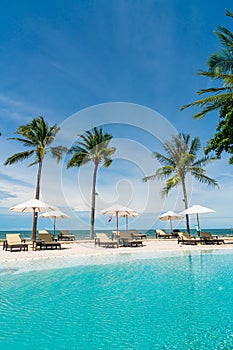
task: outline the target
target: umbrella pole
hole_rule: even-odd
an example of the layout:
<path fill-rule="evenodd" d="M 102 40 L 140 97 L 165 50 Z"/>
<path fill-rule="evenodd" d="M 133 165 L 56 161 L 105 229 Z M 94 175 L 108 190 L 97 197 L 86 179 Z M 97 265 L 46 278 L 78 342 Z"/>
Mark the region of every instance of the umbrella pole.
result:
<path fill-rule="evenodd" d="M 126 215 L 126 230 L 128 233 L 128 215 Z"/>
<path fill-rule="evenodd" d="M 170 228 L 172 234 L 172 221 L 170 217 Z"/>
<path fill-rule="evenodd" d="M 118 235 L 118 210 L 116 213 L 116 235 Z"/>
<path fill-rule="evenodd" d="M 32 240 L 34 241 L 36 240 L 36 236 L 37 222 L 37 214 L 36 209 L 35 207 L 31 208 L 33 209 L 33 220 L 32 235 Z"/>
<path fill-rule="evenodd" d="M 54 219 L 54 235 L 55 237 L 56 226 L 55 228 L 56 220 L 56 216 Z"/>
<path fill-rule="evenodd" d="M 200 229 L 199 218 L 198 214 L 196 214 L 197 218 L 198 229 L 198 233 L 200 236 Z"/>

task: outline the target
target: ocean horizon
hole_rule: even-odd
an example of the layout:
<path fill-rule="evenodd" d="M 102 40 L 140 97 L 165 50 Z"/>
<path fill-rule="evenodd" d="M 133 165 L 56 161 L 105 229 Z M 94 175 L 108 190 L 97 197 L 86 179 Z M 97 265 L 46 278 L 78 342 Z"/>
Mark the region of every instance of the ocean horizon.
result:
<path fill-rule="evenodd" d="M 212 235 L 225 236 L 229 236 L 233 235 L 233 228 L 217 228 L 219 229 L 211 228 L 203 228 L 202 231 L 207 231 L 211 233 Z M 31 230 L 1 230 L 0 233 L 0 240 L 2 240 L 6 238 L 6 233 L 18 233 L 22 235 L 25 239 L 27 239 L 31 238 L 32 232 Z M 80 230 L 70 229 L 69 231 L 70 233 L 75 235 L 77 240 L 84 240 L 89 239 L 90 231 L 88 230 Z M 157 229 L 136 229 L 141 233 L 146 233 L 148 238 L 154 238 L 156 237 L 155 233 Z M 112 234 L 112 230 L 100 229 L 98 229 L 94 231 L 95 233 L 99 232 L 103 232 L 108 234 L 110 235 Z M 190 229 L 191 235 L 197 235 L 197 233 L 195 229 Z M 179 229 L 181 232 L 185 232 L 186 230 L 185 228 L 181 228 Z M 59 235 L 59 230 L 55 230 L 55 235 Z M 52 229 L 48 229 L 48 231 L 52 234 L 54 233 Z M 171 231 L 168 229 L 164 229 L 165 232 L 169 233 Z M 121 232 L 125 232 L 125 230 L 120 230 Z M 38 230 L 37 233 L 38 235 Z"/>

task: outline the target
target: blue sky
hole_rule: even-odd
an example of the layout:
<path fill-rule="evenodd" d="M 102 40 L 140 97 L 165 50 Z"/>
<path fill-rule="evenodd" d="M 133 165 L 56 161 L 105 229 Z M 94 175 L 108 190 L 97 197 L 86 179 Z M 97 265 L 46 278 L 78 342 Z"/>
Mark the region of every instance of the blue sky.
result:
<path fill-rule="evenodd" d="M 42 115 L 52 124 L 61 124 L 61 132 L 57 141 L 71 145 L 77 134 L 90 127 L 103 125 L 104 129 L 114 136 L 114 143 L 118 150 L 112 165 L 108 170 L 101 168 L 98 179 L 97 211 L 117 202 L 140 211 L 141 216 L 131 222 L 131 226 L 145 228 L 167 226 L 157 220 L 159 214 L 169 209 L 182 210 L 182 192 L 174 189 L 165 201 L 160 195 L 161 182 L 143 184 L 141 178 L 152 173 L 160 165 L 151 158 L 152 151 L 162 151 L 162 142 L 175 131 L 190 133 L 192 137 L 199 136 L 204 146 L 209 138 L 213 136 L 218 119 L 217 112 L 200 121 L 192 120 L 193 110 L 178 111 L 181 106 L 196 99 L 196 90 L 210 86 L 212 82 L 196 75 L 199 69 L 205 69 L 208 56 L 219 49 L 219 43 L 213 32 L 219 24 L 231 28 L 233 22 L 225 16 L 225 8 L 232 10 L 230 1 L 212 1 L 211 5 L 201 0 L 157 0 L 139 1 L 135 0 L 59 1 L 7 1 L 0 2 L 0 42 L 1 58 L 0 62 L 1 82 L 0 88 L 1 148 L 1 164 L 12 154 L 20 150 L 17 143 L 8 140 L 19 125 L 27 123 L 34 117 Z M 79 169 L 65 170 L 65 160 L 59 167 L 48 157 L 44 168 L 42 184 L 42 198 L 48 202 L 58 206 L 71 215 L 71 220 L 58 223 L 62 226 L 77 229 L 88 228 L 92 169 L 91 165 Z M 200 204 L 214 208 L 217 213 L 201 217 L 202 225 L 206 227 L 232 227 L 232 167 L 227 164 L 227 155 L 221 160 L 207 167 L 208 174 L 218 180 L 221 190 L 212 189 L 188 180 L 190 204 Z M 0 217 L 2 230 L 31 228 L 31 214 L 9 213 L 9 207 L 32 198 L 34 193 L 36 169 L 27 167 L 26 163 L 10 167 L 0 166 Z M 96 228 L 112 229 L 114 223 L 109 224 L 107 218 L 97 215 Z M 52 225 L 49 221 L 40 219 L 39 228 Z M 196 221 L 192 218 L 192 228 Z M 182 221 L 179 226 L 185 227 Z"/>

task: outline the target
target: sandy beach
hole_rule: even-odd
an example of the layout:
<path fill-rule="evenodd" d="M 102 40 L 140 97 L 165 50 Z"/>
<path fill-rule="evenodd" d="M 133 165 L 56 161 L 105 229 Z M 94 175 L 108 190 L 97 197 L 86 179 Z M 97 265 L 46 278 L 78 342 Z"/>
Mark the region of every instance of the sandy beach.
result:
<path fill-rule="evenodd" d="M 37 250 L 33 252 L 32 245 L 29 244 L 29 251 L 14 251 L 12 252 L 3 250 L 1 246 L 0 252 L 1 268 L 4 269 L 14 269 L 26 271 L 43 269 L 67 267 L 77 265 L 99 264 L 114 263 L 114 261 L 120 261 L 124 260 L 152 258 L 183 254 L 191 252 L 209 252 L 219 250 L 233 250 L 233 237 L 229 238 L 224 238 L 225 244 L 217 245 L 183 245 L 177 243 L 177 239 L 148 239 L 143 241 L 143 247 L 130 247 L 108 248 L 95 246 L 93 241 L 61 242 L 62 249 Z"/>

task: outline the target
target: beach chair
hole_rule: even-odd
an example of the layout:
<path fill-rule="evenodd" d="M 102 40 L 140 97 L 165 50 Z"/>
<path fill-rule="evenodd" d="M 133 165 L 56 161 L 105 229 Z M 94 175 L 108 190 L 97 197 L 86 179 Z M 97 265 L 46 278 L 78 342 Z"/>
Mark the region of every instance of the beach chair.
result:
<path fill-rule="evenodd" d="M 39 230 L 38 235 L 38 240 L 41 241 L 41 248 L 50 249 L 48 248 L 52 249 L 54 248 L 57 249 L 57 248 L 61 249 L 61 243 L 58 242 L 54 240 L 52 235 L 46 230 Z"/>
<path fill-rule="evenodd" d="M 7 252 L 8 248 L 11 252 L 14 250 L 24 250 L 28 251 L 28 244 L 25 243 L 24 240 L 22 241 L 20 234 L 6 234 L 6 240 L 4 243 L 4 247 Z"/>
<path fill-rule="evenodd" d="M 120 233 L 120 244 L 125 247 L 134 247 L 143 246 L 143 244 L 142 240 L 137 239 L 133 238 L 132 234 L 129 232 L 124 232 Z"/>
<path fill-rule="evenodd" d="M 118 230 L 119 231 L 114 230 L 113 232 L 112 230 L 112 240 L 114 240 L 120 237 L 120 231 Z"/>
<path fill-rule="evenodd" d="M 195 237 L 189 236 L 191 235 L 187 232 L 178 232 L 179 237 L 178 238 L 178 244 L 180 243 L 188 245 L 197 245 L 198 243 L 202 243 L 202 240 Z"/>
<path fill-rule="evenodd" d="M 58 236 L 58 240 L 62 240 L 73 241 L 75 240 L 76 236 L 72 234 L 70 234 L 68 230 L 61 230 L 58 232 L 60 232 Z"/>
<path fill-rule="evenodd" d="M 133 238 L 140 239 L 147 239 L 147 234 L 138 232 L 138 230 L 134 229 L 129 231 L 131 234 Z"/>
<path fill-rule="evenodd" d="M 218 244 L 216 245 L 225 244 L 224 239 L 219 239 L 218 236 L 214 236 L 209 232 L 200 232 L 200 237 L 202 241 L 203 239 L 204 244 Z"/>
<path fill-rule="evenodd" d="M 181 231 L 178 229 L 174 229 L 173 228 L 172 235 L 174 238 L 178 238 L 179 237 L 178 233 Z"/>
<path fill-rule="evenodd" d="M 108 247 L 117 247 L 118 249 L 119 245 L 118 240 L 111 240 L 106 233 L 96 233 L 95 242 L 95 247 L 96 245 L 101 246 L 103 246 L 107 248 Z"/>
<path fill-rule="evenodd" d="M 156 238 L 160 238 L 169 239 L 173 237 L 173 236 L 172 234 L 168 234 L 162 230 L 161 229 L 157 229 L 156 232 Z"/>

